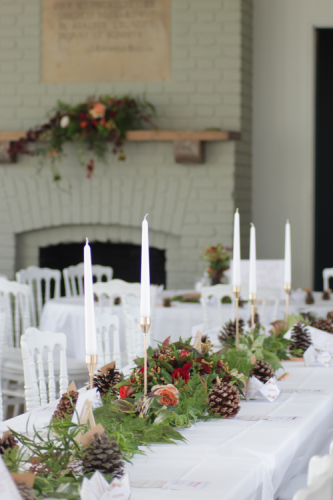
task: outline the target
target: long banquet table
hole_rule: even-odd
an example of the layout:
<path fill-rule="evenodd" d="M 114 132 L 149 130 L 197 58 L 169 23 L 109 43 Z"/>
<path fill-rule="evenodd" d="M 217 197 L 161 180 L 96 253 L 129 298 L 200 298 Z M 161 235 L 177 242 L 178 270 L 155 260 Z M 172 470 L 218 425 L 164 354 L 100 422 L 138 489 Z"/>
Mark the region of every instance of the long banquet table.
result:
<path fill-rule="evenodd" d="M 85 356 L 84 333 L 84 302 L 82 297 L 63 298 L 47 301 L 43 309 L 40 322 L 40 330 L 65 333 L 67 337 L 67 353 L 69 357 L 83 360 Z M 179 336 L 186 338 L 190 336 L 192 327 L 203 323 L 202 305 L 198 303 L 177 303 L 169 308 L 164 308 L 161 304 L 157 304 L 155 310 L 155 322 L 153 338 L 158 341 L 164 341 L 169 335 L 172 341 L 178 340 Z M 328 311 L 333 310 L 333 298 L 328 301 L 321 301 L 321 293 L 315 293 L 315 304 L 310 306 L 294 300 L 290 301 L 290 313 L 297 314 L 301 311 L 310 311 L 320 316 L 325 317 Z M 120 318 L 120 342 L 124 360 L 128 363 L 126 359 L 122 307 L 116 305 L 113 310 Z M 221 328 L 218 321 L 217 307 L 209 304 L 208 311 L 211 326 Z M 232 307 L 226 304 L 222 306 L 224 320 L 228 321 L 232 316 Z M 250 317 L 248 307 L 244 306 L 240 311 L 240 315 L 245 321 Z M 284 319 L 284 302 L 280 301 L 279 318 Z M 270 323 L 269 314 L 273 309 L 272 305 L 266 308 L 267 315 L 266 322 Z M 173 297 L 177 292 L 166 291 L 162 293 Z M 96 303 L 96 308 L 100 307 Z"/>
<path fill-rule="evenodd" d="M 207 498 L 211 500 L 272 500 L 277 498 L 282 488 L 293 476 L 306 470 L 309 459 L 312 455 L 326 453 L 333 436 L 333 369 L 304 367 L 303 363 L 288 362 L 283 365 L 290 374 L 284 381 L 279 382 L 282 392 L 279 398 L 273 403 L 258 401 L 241 402 L 241 410 L 235 419 L 201 422 L 189 428 L 180 430 L 187 442 L 176 445 L 166 444 L 155 444 L 148 448 L 142 447 L 146 455 L 134 457 L 127 468 L 132 486 L 131 500 L 177 500 Z M 40 428 L 47 424 L 57 403 L 52 403 L 29 414 L 25 414 L 0 424 L 0 430 L 11 428 L 24 433 L 30 415 L 28 433 L 32 432 L 33 425 Z M 132 483 L 145 480 L 174 480 L 207 481 L 208 485 L 202 491 L 173 491 L 154 488 L 144 488 L 134 487 Z M 276 420 L 243 420 L 243 419 L 270 416 Z"/>

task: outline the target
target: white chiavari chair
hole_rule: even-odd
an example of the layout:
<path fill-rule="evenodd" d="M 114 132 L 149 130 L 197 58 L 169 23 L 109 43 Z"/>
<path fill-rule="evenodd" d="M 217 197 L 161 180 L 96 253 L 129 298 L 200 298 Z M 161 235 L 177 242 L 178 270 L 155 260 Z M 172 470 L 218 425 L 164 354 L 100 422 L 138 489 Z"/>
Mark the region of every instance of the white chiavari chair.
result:
<path fill-rule="evenodd" d="M 333 268 L 325 268 L 322 273 L 323 277 L 323 290 L 325 290 L 329 289 L 329 280 L 332 276 L 333 278 Z"/>
<path fill-rule="evenodd" d="M 54 365 L 53 351 L 56 346 L 59 350 L 59 383 L 60 395 L 67 391 L 68 383 L 68 379 L 66 353 L 66 337 L 64 333 L 41 332 L 35 328 L 29 328 L 21 337 L 21 345 L 24 373 L 26 409 L 28 411 L 57 399 Z M 44 367 L 43 352 L 45 348 L 47 355 L 48 385 L 46 381 Z"/>
<path fill-rule="evenodd" d="M 23 269 L 16 273 L 16 278 L 19 283 L 29 285 L 31 290 L 32 302 L 32 312 L 33 326 L 37 327 L 39 323 L 43 306 L 48 301 L 52 298 L 60 298 L 60 291 L 61 271 L 47 268 L 40 268 L 35 266 L 31 266 L 26 269 Z M 53 293 L 50 293 L 52 289 Z"/>
<path fill-rule="evenodd" d="M 229 317 L 223 317 L 223 305 L 221 302 L 222 298 L 227 297 L 231 298 L 232 312 L 231 318 L 233 318 L 235 313 L 234 312 L 235 301 L 233 291 L 233 286 L 224 284 L 214 285 L 215 286 L 203 287 L 201 289 L 201 302 L 203 310 L 204 328 L 204 332 L 215 325 L 210 325 L 209 316 L 209 306 L 208 301 L 210 297 L 214 297 L 216 301 L 218 318 L 219 325 L 221 325 L 230 319 L 230 313 L 228 315 Z"/>
<path fill-rule="evenodd" d="M 114 314 L 104 313 L 97 310 L 95 315 L 98 355 L 98 363 L 97 368 L 99 369 L 103 366 L 113 361 L 116 361 L 116 366 L 119 370 L 121 367 L 121 353 L 120 348 L 119 325 L 119 317 Z M 112 337 L 112 341 L 110 343 L 110 336 Z"/>
<path fill-rule="evenodd" d="M 75 296 L 84 296 L 84 263 L 77 264 L 79 265 L 69 267 L 64 269 L 63 272 L 65 287 L 65 292 L 67 297 Z M 113 270 L 111 267 L 98 265 L 92 265 L 92 271 L 93 279 L 95 276 L 96 282 L 102 282 L 103 278 L 106 278 L 106 281 L 111 281 L 113 274 Z"/>
<path fill-rule="evenodd" d="M 143 336 L 140 324 L 140 307 L 141 287 L 140 283 L 130 283 L 120 280 L 115 279 L 105 283 L 94 283 L 93 288 L 94 293 L 97 297 L 100 305 L 100 310 L 104 312 L 103 297 L 109 297 L 110 301 L 111 315 L 113 312 L 113 301 L 116 296 L 120 296 L 123 310 L 125 329 L 125 338 L 127 355 L 130 362 L 137 356 L 142 356 L 143 352 Z M 152 285 L 150 288 L 151 294 L 151 326 L 148 335 L 148 345 L 152 344 L 153 339 L 155 311 L 156 287 Z"/>

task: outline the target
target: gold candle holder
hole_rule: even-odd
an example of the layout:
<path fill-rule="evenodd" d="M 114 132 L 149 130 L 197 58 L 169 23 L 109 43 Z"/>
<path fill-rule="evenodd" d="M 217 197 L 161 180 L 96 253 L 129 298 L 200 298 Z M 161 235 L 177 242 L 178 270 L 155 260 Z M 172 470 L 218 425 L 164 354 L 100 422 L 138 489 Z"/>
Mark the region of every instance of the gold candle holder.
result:
<path fill-rule="evenodd" d="M 236 348 L 238 351 L 239 347 L 239 300 L 240 296 L 241 288 L 240 286 L 233 286 L 233 292 L 235 297 L 236 311 L 235 309 L 236 317 Z"/>
<path fill-rule="evenodd" d="M 285 314 L 286 329 L 288 329 L 289 317 L 289 299 L 291 291 L 291 284 L 285 284 L 284 287 L 285 292 L 286 296 L 286 316 Z"/>
<path fill-rule="evenodd" d="M 256 298 L 256 294 L 249 293 L 249 299 L 251 306 L 251 328 L 254 329 L 255 309 Z"/>
<path fill-rule="evenodd" d="M 96 369 L 98 358 L 98 356 L 96 355 L 86 355 L 86 363 L 89 375 L 89 381 L 90 379 L 89 385 L 90 383 L 90 389 L 94 388 L 93 387 L 93 379 L 94 373 Z"/>
<path fill-rule="evenodd" d="M 149 317 L 140 317 L 140 325 L 144 335 L 144 394 L 146 397 L 147 391 L 147 334 L 149 330 L 151 323 L 151 318 Z"/>

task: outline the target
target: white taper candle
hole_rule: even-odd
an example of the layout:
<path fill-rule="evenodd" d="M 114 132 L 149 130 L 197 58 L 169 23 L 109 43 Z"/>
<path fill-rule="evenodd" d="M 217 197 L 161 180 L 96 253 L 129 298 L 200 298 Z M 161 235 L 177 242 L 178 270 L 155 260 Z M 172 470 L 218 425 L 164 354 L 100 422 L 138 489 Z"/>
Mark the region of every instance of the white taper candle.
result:
<path fill-rule="evenodd" d="M 240 221 L 238 209 L 234 215 L 234 225 L 233 248 L 233 286 L 241 286 L 241 281 L 240 262 L 241 258 L 240 249 Z"/>
<path fill-rule="evenodd" d="M 285 228 L 285 258 L 284 279 L 284 285 L 291 285 L 291 239 L 290 224 L 288 220 L 287 220 Z"/>
<path fill-rule="evenodd" d="M 85 311 L 85 333 L 86 355 L 97 355 L 97 344 L 95 323 L 94 304 L 92 269 L 91 250 L 89 245 L 88 238 L 86 240 L 86 244 L 84 248 L 84 277 Z"/>
<path fill-rule="evenodd" d="M 256 232 L 255 227 L 251 222 L 250 237 L 250 262 L 249 283 L 249 294 L 253 294 L 256 295 Z"/>
<path fill-rule="evenodd" d="M 148 222 L 146 218 L 148 214 L 147 214 L 144 219 L 142 223 L 142 236 L 141 259 L 141 298 L 140 317 L 150 317 L 150 275 L 149 252 L 149 237 Z"/>

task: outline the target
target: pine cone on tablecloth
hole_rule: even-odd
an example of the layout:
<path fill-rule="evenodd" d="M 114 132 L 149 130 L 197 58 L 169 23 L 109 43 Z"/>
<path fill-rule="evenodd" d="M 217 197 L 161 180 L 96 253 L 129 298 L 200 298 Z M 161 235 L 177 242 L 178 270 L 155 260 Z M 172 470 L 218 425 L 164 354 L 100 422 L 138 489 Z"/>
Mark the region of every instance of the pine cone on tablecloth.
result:
<path fill-rule="evenodd" d="M 32 489 L 27 483 L 20 481 L 16 481 L 15 483 L 18 490 L 23 500 L 36 500 L 36 497 Z"/>
<path fill-rule="evenodd" d="M 94 439 L 90 440 L 89 445 L 85 450 L 82 456 L 82 460 L 84 475 L 95 471 L 99 471 L 110 476 L 120 478 L 123 474 L 124 464 L 123 459 L 123 455 L 119 448 L 118 444 L 113 437 L 109 437 L 105 431 L 101 436 L 97 433 L 94 434 Z"/>
<path fill-rule="evenodd" d="M 274 371 L 269 363 L 265 361 L 261 360 L 257 360 L 253 368 L 250 370 L 249 375 L 255 377 L 262 382 L 265 383 L 271 378 L 274 376 Z"/>
<path fill-rule="evenodd" d="M 328 312 L 326 318 L 332 321 L 333 321 L 333 311 L 329 311 L 331 312 Z"/>
<path fill-rule="evenodd" d="M 261 326 L 259 314 L 257 313 L 255 313 L 254 318 L 254 325 L 259 331 L 261 327 Z M 252 327 L 252 318 L 250 317 L 247 323 L 249 327 Z"/>
<path fill-rule="evenodd" d="M 314 304 L 315 301 L 313 296 L 312 291 L 307 291 L 307 294 L 305 298 L 305 304 L 310 305 Z"/>
<path fill-rule="evenodd" d="M 223 344 L 231 340 L 236 338 L 236 320 L 234 321 L 230 320 L 221 328 L 223 329 L 219 332 L 222 334 L 218 336 L 219 341 Z M 244 320 L 240 318 L 239 321 L 239 335 L 243 335 L 243 330 L 245 325 Z"/>
<path fill-rule="evenodd" d="M 218 381 L 213 388 L 208 397 L 208 404 L 212 412 L 220 414 L 223 417 L 227 419 L 231 417 L 235 417 L 240 409 L 239 403 L 240 399 L 238 391 L 233 386 L 226 382 Z"/>
<path fill-rule="evenodd" d="M 325 331 L 329 333 L 333 333 L 333 327 L 332 320 L 330 319 L 320 319 L 316 321 L 313 326 L 318 329 Z"/>
<path fill-rule="evenodd" d="M 68 395 L 67 393 L 63 394 L 52 417 L 52 419 L 54 419 L 58 418 L 62 420 L 65 420 L 67 415 L 71 416 L 74 412 L 74 409 L 79 395 L 78 391 L 69 391 Z"/>
<path fill-rule="evenodd" d="M 310 312 L 301 312 L 300 314 L 303 318 L 310 326 L 314 326 L 317 320 L 315 316 Z"/>
<path fill-rule="evenodd" d="M 293 326 L 291 334 L 291 340 L 294 342 L 293 347 L 295 349 L 302 349 L 302 353 L 298 357 L 302 357 L 303 353 L 308 349 L 312 342 L 311 340 L 311 336 L 308 329 L 307 330 L 306 326 L 301 323 L 298 323 Z"/>
<path fill-rule="evenodd" d="M 322 292 L 322 300 L 330 300 L 330 295 L 332 292 L 332 290 L 331 289 L 327 289 Z"/>
<path fill-rule="evenodd" d="M 18 442 L 16 438 L 15 438 L 13 434 L 6 432 L 3 438 L 0 438 L 0 455 L 3 455 L 7 449 L 12 450 L 17 446 L 18 446 Z"/>
<path fill-rule="evenodd" d="M 109 392 L 114 395 L 118 393 L 118 389 L 113 389 L 113 387 L 121 381 L 122 377 L 119 371 L 113 368 L 107 370 L 107 374 L 101 374 L 99 369 L 99 373 L 95 374 L 93 380 L 93 387 L 96 387 L 101 395 L 106 394 Z"/>

